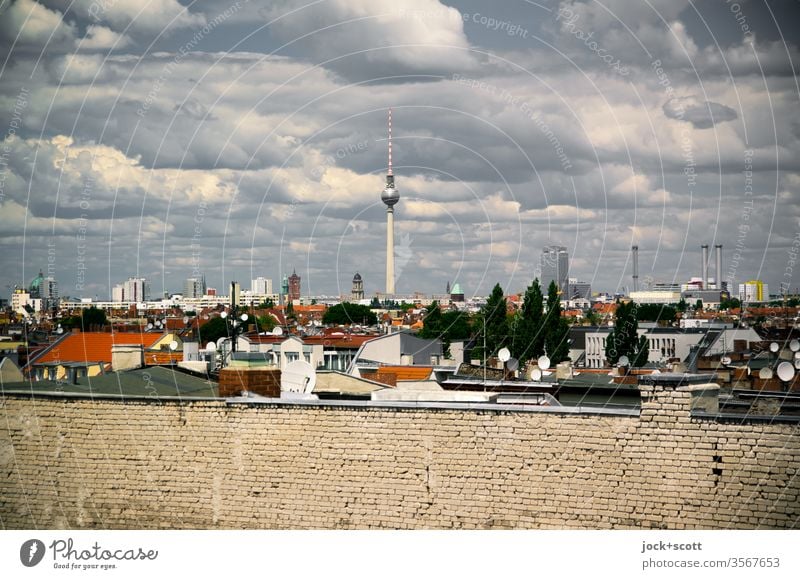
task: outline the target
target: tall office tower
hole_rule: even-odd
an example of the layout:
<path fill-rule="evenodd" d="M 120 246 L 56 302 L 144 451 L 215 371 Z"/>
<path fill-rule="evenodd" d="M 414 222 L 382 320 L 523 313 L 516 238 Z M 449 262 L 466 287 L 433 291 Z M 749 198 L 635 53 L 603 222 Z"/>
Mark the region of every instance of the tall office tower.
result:
<path fill-rule="evenodd" d="M 272 279 L 262 277 L 258 277 L 258 278 L 251 280 L 251 292 L 258 295 L 273 294 L 273 288 Z"/>
<path fill-rule="evenodd" d="M 205 278 L 187 278 L 184 283 L 183 294 L 184 298 L 199 298 L 205 295 L 206 290 L 205 285 Z"/>
<path fill-rule="evenodd" d="M 565 300 L 569 298 L 569 256 L 566 247 L 562 246 L 551 245 L 543 248 L 540 264 L 541 266 L 541 277 L 540 282 L 545 295 L 551 281 L 555 281 L 559 289 L 561 299 Z"/>
<path fill-rule="evenodd" d="M 297 275 L 295 270 L 293 270 L 293 274 L 288 278 L 288 300 L 292 302 L 300 299 L 301 293 L 301 277 Z"/>
<path fill-rule="evenodd" d="M 387 207 L 387 227 L 386 250 L 386 294 L 392 296 L 395 292 L 394 251 L 394 207 L 398 202 L 400 198 L 399 193 L 395 187 L 394 178 L 392 167 L 392 110 L 389 108 L 388 119 L 388 168 L 385 188 L 381 195 L 381 200 Z"/>

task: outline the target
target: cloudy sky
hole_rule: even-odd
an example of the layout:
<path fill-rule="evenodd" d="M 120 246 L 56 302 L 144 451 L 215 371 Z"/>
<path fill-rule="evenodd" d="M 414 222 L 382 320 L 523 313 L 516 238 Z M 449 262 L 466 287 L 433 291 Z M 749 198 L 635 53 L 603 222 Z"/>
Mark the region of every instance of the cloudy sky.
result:
<path fill-rule="evenodd" d="M 800 286 L 800 256 L 794 265 L 791 251 L 800 249 L 800 33 L 797 1 L 648 0 L 556 1 L 319 0 L 315 1 L 0 0 L 0 294 L 48 269 L 59 281 L 62 295 L 109 298 L 111 286 L 133 275 L 148 277 L 155 292 L 181 290 L 184 279 L 200 272 L 221 291 L 230 279 L 274 278 L 297 269 L 306 294 L 348 293 L 353 273 L 361 272 L 368 295 L 384 288 L 385 210 L 379 200 L 386 170 L 386 115 L 393 108 L 395 174 L 402 199 L 396 208 L 397 292 L 443 292 L 447 282 L 459 281 L 468 295 L 486 294 L 497 281 L 510 292 L 520 292 L 535 275 L 543 245 L 564 244 L 571 254 L 571 275 L 592 283 L 594 290 L 615 291 L 631 287 L 630 245 L 639 244 L 641 284 L 699 276 L 701 243 L 723 244 L 723 280 L 764 279 L 774 294 L 783 285 Z"/>

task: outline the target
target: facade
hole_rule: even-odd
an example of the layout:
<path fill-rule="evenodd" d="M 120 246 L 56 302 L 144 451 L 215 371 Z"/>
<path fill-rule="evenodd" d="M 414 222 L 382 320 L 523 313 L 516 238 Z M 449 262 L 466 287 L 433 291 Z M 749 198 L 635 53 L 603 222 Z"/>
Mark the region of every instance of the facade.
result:
<path fill-rule="evenodd" d="M 292 275 L 288 277 L 288 298 L 289 302 L 293 302 L 300 299 L 301 293 L 301 277 L 296 274 L 294 270 Z"/>
<path fill-rule="evenodd" d="M 353 278 L 352 282 L 351 299 L 354 301 L 359 301 L 364 299 L 364 293 L 363 282 L 362 278 L 357 271 Z"/>
<path fill-rule="evenodd" d="M 429 340 L 420 338 L 410 333 L 402 331 L 389 334 L 371 339 L 363 343 L 355 357 L 350 373 L 356 375 L 360 375 L 358 370 L 359 366 L 390 365 L 438 365 L 442 357 L 442 349 L 440 340 Z"/>
<path fill-rule="evenodd" d="M 646 290 L 644 291 L 630 292 L 629 296 L 632 301 L 641 304 L 661 304 L 665 305 L 670 304 L 675 304 L 679 302 L 681 298 L 681 291 L 657 290 Z"/>
<path fill-rule="evenodd" d="M 11 307 L 14 312 L 21 315 L 26 316 L 30 313 L 29 310 L 36 314 L 42 310 L 42 299 L 32 297 L 30 293 L 22 289 L 16 289 L 11 297 Z"/>
<path fill-rule="evenodd" d="M 581 300 L 589 300 L 591 297 L 591 285 L 589 282 L 581 281 L 576 278 L 569 278 L 569 298 L 572 300 L 580 299 Z"/>
<path fill-rule="evenodd" d="M 42 271 L 36 276 L 29 286 L 28 292 L 31 299 L 41 299 L 41 309 L 50 309 L 57 308 L 59 299 L 58 287 L 58 283 L 52 276 L 44 277 Z"/>
<path fill-rule="evenodd" d="M 150 298 L 150 291 L 149 282 L 144 278 L 136 278 L 132 277 L 121 284 L 119 284 L 112 289 L 112 302 L 131 302 L 136 303 L 148 301 Z"/>
<path fill-rule="evenodd" d="M 761 280 L 751 280 L 739 285 L 739 299 L 744 303 L 768 301 L 769 297 L 768 284 L 763 283 Z"/>
<path fill-rule="evenodd" d="M 193 299 L 202 297 L 206 293 L 205 280 L 204 278 L 189 278 L 184 281 L 183 298 Z"/>
<path fill-rule="evenodd" d="M 699 300 L 701 300 L 704 308 L 710 307 L 715 308 L 719 307 L 722 299 L 729 299 L 729 295 L 728 292 L 715 289 L 709 289 L 707 290 L 698 290 L 682 292 L 682 298 L 690 305 L 694 305 Z"/>
<path fill-rule="evenodd" d="M 261 295 L 272 294 L 273 292 L 273 288 L 272 279 L 262 277 L 258 277 L 258 278 L 251 280 L 251 294 Z"/>
<path fill-rule="evenodd" d="M 545 296 L 551 280 L 556 282 L 560 293 L 561 299 L 565 300 L 569 298 L 569 256 L 566 247 L 562 246 L 553 245 L 544 247 L 540 260 L 540 265 L 541 273 L 540 282 Z"/>

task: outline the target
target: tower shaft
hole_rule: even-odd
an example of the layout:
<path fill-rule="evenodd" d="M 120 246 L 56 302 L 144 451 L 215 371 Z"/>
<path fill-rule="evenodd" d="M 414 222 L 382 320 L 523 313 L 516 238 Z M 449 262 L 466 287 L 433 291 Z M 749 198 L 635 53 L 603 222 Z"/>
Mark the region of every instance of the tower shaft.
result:
<path fill-rule="evenodd" d="M 387 209 L 387 221 L 386 256 L 386 294 L 391 295 L 395 294 L 394 256 L 394 230 L 393 207 L 389 206 Z"/>

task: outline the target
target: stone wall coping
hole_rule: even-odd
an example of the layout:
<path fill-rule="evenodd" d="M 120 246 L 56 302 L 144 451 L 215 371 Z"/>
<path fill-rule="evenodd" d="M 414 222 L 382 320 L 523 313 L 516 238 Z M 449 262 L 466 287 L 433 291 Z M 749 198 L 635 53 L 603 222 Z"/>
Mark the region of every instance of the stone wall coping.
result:
<path fill-rule="evenodd" d="M 717 378 L 715 374 L 668 373 L 662 373 L 658 374 L 650 374 L 638 376 L 638 384 L 648 386 L 657 386 L 672 387 L 685 386 L 695 384 L 705 384 L 713 381 Z"/>
<path fill-rule="evenodd" d="M 715 383 L 709 383 L 705 384 L 695 384 L 684 386 L 679 386 L 676 390 L 680 391 L 697 392 L 710 391 L 708 392 L 714 391 L 718 392 L 720 390 L 720 386 Z"/>
<path fill-rule="evenodd" d="M 726 413 L 711 413 L 700 410 L 695 410 L 690 413 L 690 418 L 700 418 L 718 422 L 734 422 L 742 424 L 758 423 L 777 424 L 800 424 L 800 416 L 784 415 L 766 415 L 748 414 Z"/>
<path fill-rule="evenodd" d="M 529 404 L 516 405 L 493 403 L 475 403 L 408 401 L 336 400 L 325 399 L 319 400 L 306 400 L 256 397 L 240 397 L 218 398 L 213 397 L 145 396 L 135 396 L 115 394 L 93 394 L 58 392 L 36 392 L 20 390 L 4 392 L 3 397 L 46 398 L 58 398 L 74 400 L 105 400 L 136 403 L 174 403 L 215 402 L 231 406 L 240 405 L 284 407 L 305 407 L 363 409 L 455 410 L 470 412 L 488 411 L 502 413 L 537 413 L 623 416 L 639 418 L 640 408 L 610 408 L 590 406 L 544 406 Z"/>

